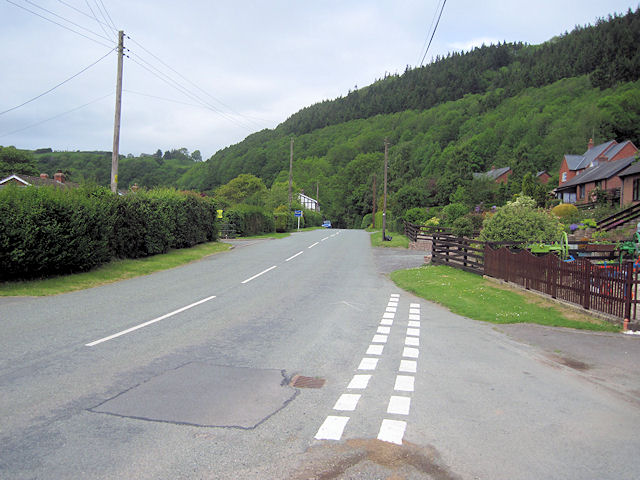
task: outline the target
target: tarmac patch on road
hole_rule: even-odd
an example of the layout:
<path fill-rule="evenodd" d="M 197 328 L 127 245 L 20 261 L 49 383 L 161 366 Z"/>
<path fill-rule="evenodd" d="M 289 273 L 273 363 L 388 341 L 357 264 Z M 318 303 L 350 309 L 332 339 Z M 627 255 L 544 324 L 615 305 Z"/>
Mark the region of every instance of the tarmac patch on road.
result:
<path fill-rule="evenodd" d="M 297 395 L 298 391 L 288 385 L 284 371 L 271 369 L 256 369 L 213 365 L 201 362 L 192 362 L 159 375 L 116 396 L 89 410 L 93 412 L 144 420 L 208 427 L 232 427 L 244 429 L 253 429 L 283 408 Z"/>

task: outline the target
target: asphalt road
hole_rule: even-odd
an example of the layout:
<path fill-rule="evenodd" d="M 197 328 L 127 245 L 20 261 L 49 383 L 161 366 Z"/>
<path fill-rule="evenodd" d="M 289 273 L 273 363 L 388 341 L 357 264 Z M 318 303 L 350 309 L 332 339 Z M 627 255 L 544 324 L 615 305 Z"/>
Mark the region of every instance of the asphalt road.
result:
<path fill-rule="evenodd" d="M 132 478 L 293 479 L 319 478 L 387 479 L 640 479 L 638 427 L 640 423 L 637 376 L 616 374 L 620 382 L 595 381 L 589 375 L 591 356 L 603 342 L 588 336 L 591 348 L 581 349 L 561 335 L 503 329 L 466 319 L 397 289 L 384 274 L 392 269 L 421 264 L 420 254 L 370 248 L 366 232 L 330 230 L 300 233 L 281 240 L 237 242 L 234 250 L 183 267 L 98 288 L 55 297 L 0 298 L 0 479 Z M 603 337 L 616 349 L 621 341 L 635 360 L 640 342 L 613 335 Z M 320 388 L 291 387 L 296 376 L 307 377 Z M 592 368 L 598 377 L 606 376 L 606 368 Z"/>

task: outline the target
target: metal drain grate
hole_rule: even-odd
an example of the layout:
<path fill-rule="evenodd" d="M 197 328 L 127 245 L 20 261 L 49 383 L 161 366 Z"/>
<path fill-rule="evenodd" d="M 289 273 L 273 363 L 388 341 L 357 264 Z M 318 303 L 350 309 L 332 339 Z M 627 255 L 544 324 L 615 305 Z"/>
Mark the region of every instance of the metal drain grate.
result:
<path fill-rule="evenodd" d="M 326 381 L 325 379 L 316 377 L 310 377 L 299 375 L 295 375 L 290 382 L 290 386 L 297 388 L 314 388 L 318 389 L 323 387 Z"/>

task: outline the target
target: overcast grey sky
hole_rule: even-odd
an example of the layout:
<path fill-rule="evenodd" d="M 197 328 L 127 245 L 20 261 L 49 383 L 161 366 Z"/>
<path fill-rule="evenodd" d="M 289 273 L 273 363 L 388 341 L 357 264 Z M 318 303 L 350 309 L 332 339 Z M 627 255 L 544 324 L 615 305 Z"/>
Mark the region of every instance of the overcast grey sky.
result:
<path fill-rule="evenodd" d="M 106 55 L 91 68 L 41 98 L 0 115 L 0 144 L 32 149 L 51 146 L 54 150 L 112 150 L 117 54 L 115 29 L 124 29 L 129 58 L 125 58 L 120 153 L 136 155 L 175 148 L 199 149 L 206 160 L 219 149 L 238 142 L 255 131 L 276 126 L 304 106 L 345 95 L 355 86 L 362 87 L 389 73 L 402 73 L 407 65 L 418 66 L 433 18 L 443 0 L 368 0 L 262 1 L 252 0 L 0 0 L 0 41 L 3 59 L 0 80 L 0 113 L 9 110 L 54 87 Z M 435 56 L 506 40 L 539 44 L 578 25 L 593 24 L 597 18 L 638 8 L 638 1 L 620 0 L 448 0 L 425 63 Z M 36 13 L 68 27 L 61 27 L 40 17 Z M 201 101 L 185 95 L 185 89 Z"/>

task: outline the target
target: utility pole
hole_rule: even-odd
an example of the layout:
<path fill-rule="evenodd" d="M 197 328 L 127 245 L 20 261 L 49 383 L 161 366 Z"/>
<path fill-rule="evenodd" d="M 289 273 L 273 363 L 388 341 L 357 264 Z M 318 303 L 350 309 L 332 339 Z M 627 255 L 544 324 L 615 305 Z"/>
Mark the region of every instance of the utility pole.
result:
<path fill-rule="evenodd" d="M 388 146 L 389 144 L 387 138 L 385 138 L 384 145 L 385 149 L 384 160 L 384 194 L 383 207 L 382 224 L 383 222 L 382 229 L 382 240 L 387 242 L 386 231 L 386 220 L 387 198 L 387 180 L 388 158 Z"/>
<path fill-rule="evenodd" d="M 372 228 L 375 229 L 375 225 L 376 205 L 376 176 L 374 173 L 373 178 L 373 205 L 372 224 Z"/>
<path fill-rule="evenodd" d="M 121 111 L 122 81 L 123 67 L 124 32 L 119 30 L 118 53 L 117 80 L 115 114 L 112 159 L 111 184 L 111 189 L 113 193 L 117 193 L 118 173 L 119 146 Z"/>
<path fill-rule="evenodd" d="M 292 172 L 293 154 L 293 150 L 294 140 L 292 136 L 290 143 L 290 161 L 289 176 L 288 197 L 289 205 L 289 209 L 291 209 L 292 201 Z"/>
<path fill-rule="evenodd" d="M 319 183 L 317 179 L 316 181 L 316 199 L 318 210 L 319 212 Z"/>

